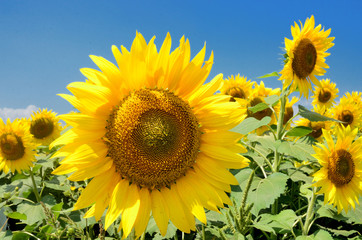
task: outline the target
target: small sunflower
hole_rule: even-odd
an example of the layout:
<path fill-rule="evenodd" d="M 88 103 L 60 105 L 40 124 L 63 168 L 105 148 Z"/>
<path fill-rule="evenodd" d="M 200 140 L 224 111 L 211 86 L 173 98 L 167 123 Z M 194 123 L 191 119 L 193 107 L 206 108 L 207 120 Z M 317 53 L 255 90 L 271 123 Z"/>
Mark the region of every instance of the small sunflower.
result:
<path fill-rule="evenodd" d="M 357 128 L 362 126 L 362 109 L 357 105 L 350 99 L 345 98 L 341 98 L 339 104 L 335 106 L 330 110 L 334 118 L 336 119 L 344 122 L 343 125 L 345 126 L 349 125 L 352 128 Z M 341 123 L 337 123 L 334 125 L 341 125 Z"/>
<path fill-rule="evenodd" d="M 259 104 L 260 103 L 265 103 L 265 98 L 272 95 L 280 95 L 280 90 L 279 88 L 275 89 L 270 88 L 266 88 L 263 81 L 261 81 L 260 84 L 255 83 L 254 87 L 248 99 L 247 107 L 253 107 Z M 271 121 L 270 121 L 269 125 L 276 124 L 277 121 L 275 115 L 277 115 L 278 115 L 279 111 L 279 104 L 278 104 L 274 106 L 273 107 L 273 111 L 271 108 L 267 108 L 261 111 L 255 112 L 255 113 L 250 110 L 247 110 L 247 117 L 253 117 L 257 119 L 258 120 L 260 120 L 267 116 L 271 117 Z M 266 127 L 268 126 L 263 126 L 255 130 L 258 135 L 261 135 L 270 128 Z M 275 114 L 273 112 L 274 109 Z"/>
<path fill-rule="evenodd" d="M 246 77 L 242 76 L 241 78 L 239 73 L 235 78 L 232 74 L 229 78 L 223 81 L 223 84 L 220 90 L 222 94 L 231 96 L 230 101 L 232 102 L 236 102 L 235 98 L 247 99 L 250 95 L 252 91 L 252 88 L 254 84 L 254 83 L 249 80 L 248 82 Z"/>
<path fill-rule="evenodd" d="M 48 145 L 54 140 L 59 137 L 62 130 L 62 127 L 59 121 L 59 117 L 56 116 L 56 113 L 52 112 L 52 110 L 48 111 L 47 109 L 40 110 L 40 109 L 35 113 L 34 111 L 32 115 L 31 114 L 30 127 L 30 133 L 34 136 L 34 140 L 38 143 L 44 145 Z"/>
<path fill-rule="evenodd" d="M 341 99 L 341 101 L 349 101 L 349 100 L 356 104 L 360 109 L 362 106 L 362 92 L 353 91 L 352 93 L 346 92 L 344 96 Z"/>
<path fill-rule="evenodd" d="M 8 119 L 6 125 L 0 117 L 0 170 L 2 170 L 6 173 L 10 171 L 13 173 L 16 171 L 20 173 L 22 170 L 26 170 L 30 168 L 35 160 L 35 154 L 34 150 L 37 145 L 33 140 L 33 138 L 29 131 L 29 125 L 27 120 L 21 120 L 17 119 L 12 122 Z"/>
<path fill-rule="evenodd" d="M 334 142 L 330 132 L 323 130 L 323 136 L 326 141 L 326 145 L 319 143 L 314 147 L 316 154 L 313 155 L 321 165 L 321 169 L 313 175 L 316 187 L 322 187 L 318 193 L 324 193 L 324 203 L 330 203 L 337 207 L 339 213 L 344 209 L 347 213 L 350 207 L 355 208 L 355 203 L 362 194 L 362 174 L 362 146 L 361 137 L 354 141 L 353 141 L 356 137 L 358 129 L 353 129 L 349 126 L 345 127 L 343 125 L 338 128 L 336 135 L 336 143 Z"/>
<path fill-rule="evenodd" d="M 326 106 L 324 107 L 329 108 L 332 107 L 334 103 L 335 105 L 335 100 L 338 96 L 339 89 L 337 87 L 336 89 L 336 84 L 332 82 L 330 82 L 330 79 L 324 79 L 320 81 L 320 87 L 316 86 L 315 85 L 314 95 L 311 97 L 315 99 L 313 99 L 312 104 L 315 105 Z"/>
<path fill-rule="evenodd" d="M 322 136 L 323 130 L 330 130 L 331 128 L 332 123 L 329 121 L 311 121 L 305 118 L 300 118 L 295 124 L 298 126 L 303 126 L 308 127 L 312 129 L 312 132 L 307 135 L 311 137 L 312 137 L 319 142 L 323 140 Z M 326 110 L 324 106 L 316 105 L 314 105 L 314 107 L 312 111 L 320 114 L 327 117 L 331 117 L 330 113 Z"/>
<path fill-rule="evenodd" d="M 287 59 L 283 69 L 280 73 L 282 75 L 278 80 L 283 80 L 284 89 L 291 84 L 291 92 L 298 88 L 300 95 L 304 95 L 308 99 L 309 92 L 312 88 L 311 82 L 318 86 L 320 86 L 319 82 L 315 75 L 322 76 L 325 72 L 325 68 L 329 67 L 325 62 L 325 57 L 331 54 L 325 52 L 334 45 L 333 41 L 334 37 L 328 37 L 330 33 L 330 29 L 326 31 L 319 25 L 315 28 L 315 22 L 313 14 L 310 19 L 308 17 L 303 25 L 302 22 L 300 27 L 296 22 L 294 28 L 292 25 L 291 30 L 293 40 L 285 38 L 285 48 Z"/>
<path fill-rule="evenodd" d="M 73 209 L 79 209 L 91 206 L 85 217 L 95 217 L 98 221 L 107 207 L 105 225 L 106 229 L 121 215 L 121 223 L 119 229 L 123 229 L 123 237 L 127 236 L 134 227 L 137 237 L 144 232 L 151 214 L 153 215 L 162 235 L 166 234 L 169 220 L 184 233 L 195 229 L 195 217 L 205 224 L 207 220 L 204 209 L 216 210 L 231 202 L 226 193 L 231 191 L 230 184 L 238 184 L 235 178 L 227 168 L 242 168 L 248 165 L 248 159 L 238 154 L 246 151 L 237 141 L 242 135 L 228 131 L 245 119 L 245 111 L 235 102 L 229 102 L 230 96 L 214 94 L 222 83 L 222 74 L 216 76 L 210 83 L 203 85 L 210 72 L 213 61 L 213 54 L 204 62 L 205 47 L 190 61 L 190 48 L 189 41 L 182 37 L 178 48 L 171 52 L 171 38 L 168 33 L 158 53 L 153 37 L 148 44 L 140 33 L 136 33 L 136 37 L 129 52 L 125 47 L 121 46 L 122 53 L 116 46 L 111 47 L 119 67 L 101 57 L 90 56 L 102 71 L 90 69 L 80 70 L 90 81 L 70 83 L 67 87 L 74 95 L 61 95 L 78 109 L 79 113 L 65 114 L 60 117 L 73 127 L 53 142 L 50 146 L 64 145 L 54 156 L 66 156 L 53 174 L 63 174 L 74 173 L 68 178 L 74 182 L 93 178 L 83 191 Z"/>

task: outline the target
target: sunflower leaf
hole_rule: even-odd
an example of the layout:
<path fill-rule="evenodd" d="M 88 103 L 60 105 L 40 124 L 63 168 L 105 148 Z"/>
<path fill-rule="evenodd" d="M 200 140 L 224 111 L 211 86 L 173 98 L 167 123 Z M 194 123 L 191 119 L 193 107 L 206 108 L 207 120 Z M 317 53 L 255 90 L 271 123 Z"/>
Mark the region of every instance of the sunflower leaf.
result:
<path fill-rule="evenodd" d="M 268 124 L 271 120 L 272 119 L 268 116 L 267 116 L 260 120 L 258 120 L 252 117 L 247 118 L 237 126 L 231 130 L 242 134 L 244 135 L 260 127 Z"/>
<path fill-rule="evenodd" d="M 270 73 L 256 78 L 258 78 L 258 79 L 262 78 L 275 77 L 279 77 L 279 73 L 275 71 L 275 72 Z"/>
<path fill-rule="evenodd" d="M 254 203 L 254 206 L 251 211 L 253 214 L 257 216 L 260 210 L 267 208 L 284 192 L 288 178 L 288 176 L 282 173 L 277 172 L 268 176 L 268 178 L 262 179 L 259 182 L 257 188 L 253 191 L 249 192 L 248 199 L 248 203 Z"/>
<path fill-rule="evenodd" d="M 252 107 L 248 107 L 248 110 L 252 111 L 254 113 L 261 111 L 265 109 L 269 108 L 269 105 L 263 102 L 260 103 Z"/>
<path fill-rule="evenodd" d="M 311 128 L 303 126 L 298 126 L 293 128 L 287 132 L 287 136 L 298 137 L 306 136 L 307 135 L 313 131 Z"/>
<path fill-rule="evenodd" d="M 24 214 L 17 212 L 13 212 L 5 214 L 6 216 L 13 219 L 26 220 L 27 218 L 28 217 Z"/>
<path fill-rule="evenodd" d="M 342 123 L 344 122 L 331 118 L 327 117 L 315 112 L 313 112 L 309 110 L 303 106 L 302 105 L 298 105 L 299 110 L 299 114 L 303 117 L 311 121 L 332 121 Z"/>
<path fill-rule="evenodd" d="M 276 104 L 279 100 L 281 97 L 282 96 L 276 95 L 273 95 L 269 96 L 265 98 L 264 99 L 265 103 L 269 104 L 267 105 L 272 105 L 272 106 Z"/>

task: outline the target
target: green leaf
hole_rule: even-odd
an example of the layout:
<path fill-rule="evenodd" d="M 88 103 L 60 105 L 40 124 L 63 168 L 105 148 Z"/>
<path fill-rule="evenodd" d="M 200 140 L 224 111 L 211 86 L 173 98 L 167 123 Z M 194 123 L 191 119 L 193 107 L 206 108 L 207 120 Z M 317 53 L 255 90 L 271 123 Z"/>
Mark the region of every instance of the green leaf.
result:
<path fill-rule="evenodd" d="M 288 176 L 282 173 L 277 172 L 268 176 L 268 178 L 260 180 L 257 187 L 254 191 L 249 192 L 248 199 L 248 203 L 254 203 L 254 206 L 251 211 L 254 215 L 258 215 L 258 214 L 261 209 L 267 208 L 284 192 L 288 178 Z"/>
<path fill-rule="evenodd" d="M 61 202 L 57 204 L 52 207 L 51 208 L 51 209 L 53 213 L 56 217 L 57 219 L 59 216 L 59 215 L 64 203 L 62 202 Z"/>
<path fill-rule="evenodd" d="M 240 133 L 244 135 L 262 126 L 269 124 L 269 123 L 271 120 L 271 119 L 268 115 L 261 120 L 258 120 L 252 117 L 250 117 L 246 118 L 243 122 L 231 130 L 232 131 Z"/>
<path fill-rule="evenodd" d="M 259 77 L 256 77 L 260 79 L 261 78 L 275 77 L 279 77 L 279 73 L 277 72 L 273 72 Z"/>
<path fill-rule="evenodd" d="M 277 151 L 283 154 L 285 154 L 294 157 L 303 161 L 307 160 L 311 160 L 314 161 L 315 159 L 310 155 L 315 153 L 315 152 L 312 146 L 308 144 L 301 143 L 297 143 L 286 141 L 276 141 L 275 144 Z"/>
<path fill-rule="evenodd" d="M 28 240 L 30 237 L 31 236 L 23 232 L 15 232 L 13 235 L 13 236 L 12 240 Z"/>
<path fill-rule="evenodd" d="M 264 99 L 265 103 L 269 105 L 273 105 L 272 106 L 278 102 L 281 97 L 282 96 L 276 95 L 273 95 L 269 96 L 265 98 Z"/>
<path fill-rule="evenodd" d="M 12 240 L 13 235 L 12 232 L 13 231 L 7 230 L 5 231 L 1 231 L 0 234 L 0 239 L 5 240 Z"/>
<path fill-rule="evenodd" d="M 308 127 L 302 126 L 298 126 L 293 128 L 287 132 L 287 136 L 296 137 L 300 137 L 305 136 L 312 132 L 314 130 Z"/>
<path fill-rule="evenodd" d="M 312 235 L 308 236 L 299 236 L 295 239 L 298 240 L 315 240 L 314 236 Z"/>
<path fill-rule="evenodd" d="M 252 107 L 248 107 L 248 110 L 252 111 L 254 113 L 261 111 L 265 109 L 269 108 L 269 105 L 263 102 L 262 102 L 260 103 L 259 103 L 256 105 Z"/>
<path fill-rule="evenodd" d="M 26 219 L 21 222 L 27 223 L 25 224 L 31 225 L 35 223 L 39 222 L 45 219 L 45 216 L 44 211 L 41 205 L 39 204 L 32 204 L 25 202 L 26 203 L 19 204 L 17 208 L 17 211 L 23 213 L 27 216 L 27 219 Z"/>
<path fill-rule="evenodd" d="M 302 105 L 298 105 L 299 110 L 299 114 L 303 117 L 311 121 L 332 121 L 342 123 L 344 122 L 331 118 L 327 117 L 315 112 L 313 112 L 309 110 L 303 106 Z"/>
<path fill-rule="evenodd" d="M 333 240 L 332 236 L 326 231 L 324 230 L 320 230 L 316 233 L 318 234 L 315 234 L 315 239 L 331 240 Z"/>
<path fill-rule="evenodd" d="M 259 221 L 254 226 L 260 230 L 276 233 L 274 232 L 283 234 L 284 233 L 291 232 L 293 225 L 297 219 L 298 218 L 293 210 L 287 209 L 289 210 L 284 210 L 280 212 L 280 213 L 276 215 L 266 214 L 262 214 L 260 215 L 261 217 Z"/>
<path fill-rule="evenodd" d="M 14 219 L 25 220 L 27 219 L 27 216 L 24 214 L 17 212 L 10 212 L 12 213 L 4 214 L 10 218 Z"/>

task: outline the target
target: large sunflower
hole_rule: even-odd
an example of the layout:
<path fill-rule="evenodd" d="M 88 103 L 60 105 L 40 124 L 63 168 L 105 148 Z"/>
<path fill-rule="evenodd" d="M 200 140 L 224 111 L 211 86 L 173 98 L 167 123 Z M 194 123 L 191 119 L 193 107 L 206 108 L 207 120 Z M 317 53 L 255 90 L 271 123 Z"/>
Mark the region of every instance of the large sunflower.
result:
<path fill-rule="evenodd" d="M 287 60 L 282 71 L 280 72 L 281 76 L 279 79 L 284 81 L 284 88 L 288 87 L 291 83 L 291 89 L 292 91 L 298 88 L 300 94 L 308 98 L 309 92 L 312 88 L 311 82 L 318 86 L 320 86 L 319 82 L 315 75 L 322 76 L 325 72 L 325 68 L 329 67 L 325 62 L 325 57 L 331 54 L 325 52 L 334 45 L 333 41 L 334 37 L 328 37 L 330 33 L 330 29 L 325 32 L 319 24 L 316 28 L 313 14 L 310 19 L 307 18 L 304 25 L 301 23 L 301 27 L 296 23 L 291 28 L 291 32 L 294 40 L 292 40 L 285 38 L 285 49 L 287 56 Z"/>
<path fill-rule="evenodd" d="M 312 176 L 314 176 L 315 186 L 321 187 L 319 193 L 324 193 L 324 202 L 332 204 L 338 208 L 338 212 L 340 212 L 344 209 L 347 213 L 351 206 L 355 209 L 355 202 L 358 202 L 359 195 L 362 195 L 362 141 L 362 137 L 354 141 L 359 129 L 353 129 L 349 126 L 345 127 L 342 125 L 338 130 L 336 136 L 337 141 L 334 144 L 330 131 L 323 130 L 323 136 L 326 141 L 326 145 L 319 143 L 314 147 L 316 154 L 312 155 L 321 163 L 321 169 Z"/>
<path fill-rule="evenodd" d="M 21 120 L 17 119 L 12 122 L 8 119 L 6 125 L 0 117 L 0 170 L 2 170 L 6 173 L 10 171 L 13 173 L 16 171 L 21 172 L 22 170 L 26 170 L 33 166 L 33 161 L 35 161 L 35 149 L 37 145 L 33 140 L 33 138 L 29 131 L 29 123 L 25 120 Z"/>
<path fill-rule="evenodd" d="M 130 51 L 121 45 L 121 53 L 116 46 L 111 47 L 119 67 L 100 57 L 90 56 L 102 71 L 90 69 L 80 70 L 90 81 L 72 83 L 67 87 L 74 95 L 61 95 L 81 112 L 63 115 L 60 117 L 73 127 L 50 145 L 66 145 L 54 156 L 66 156 L 54 173 L 59 174 L 73 173 L 68 179 L 75 181 L 93 178 L 85 189 L 73 209 L 79 209 L 91 206 L 85 217 L 95 216 L 98 221 L 106 208 L 105 226 L 106 230 L 121 215 L 120 228 L 125 238 L 134 227 L 137 237 L 145 231 L 151 212 L 162 234 L 166 234 L 169 220 L 184 233 L 195 229 L 195 217 L 206 224 L 205 208 L 218 211 L 218 208 L 231 203 L 225 192 L 230 192 L 230 184 L 237 184 L 236 180 L 227 168 L 241 168 L 248 165 L 248 160 L 237 153 L 246 151 L 237 142 L 241 135 L 228 131 L 242 121 L 245 117 L 245 113 L 236 102 L 229 102 L 229 96 L 214 94 L 222 83 L 222 74 L 216 76 L 210 83 L 203 85 L 212 67 L 213 53 L 208 60 L 204 61 L 205 47 L 190 61 L 190 48 L 189 41 L 181 38 L 179 47 L 170 53 L 171 45 L 171 38 L 168 33 L 158 53 L 153 38 L 147 44 L 141 33 L 137 33 Z"/>
<path fill-rule="evenodd" d="M 34 136 L 34 140 L 38 143 L 44 145 L 48 145 L 54 140 L 58 137 L 59 137 L 62 130 L 62 127 L 59 121 L 59 119 L 57 115 L 56 117 L 56 113 L 52 112 L 52 110 L 48 111 L 47 109 L 40 110 L 40 109 L 35 113 L 34 111 L 31 117 L 30 126 L 30 133 Z"/>
<path fill-rule="evenodd" d="M 311 97 L 314 98 L 312 102 L 313 105 L 319 105 L 328 108 L 332 107 L 335 102 L 334 100 L 339 96 L 337 95 L 340 89 L 336 88 L 336 84 L 332 82 L 330 82 L 330 79 L 324 79 L 320 81 L 320 87 L 316 86 L 315 85 L 314 95 Z"/>
<path fill-rule="evenodd" d="M 252 91 L 252 88 L 254 84 L 254 83 L 249 80 L 248 82 L 246 77 L 242 76 L 241 78 L 239 73 L 235 78 L 232 74 L 229 78 L 223 81 L 223 84 L 220 90 L 222 94 L 231 96 L 230 101 L 235 102 L 235 98 L 248 99 Z"/>

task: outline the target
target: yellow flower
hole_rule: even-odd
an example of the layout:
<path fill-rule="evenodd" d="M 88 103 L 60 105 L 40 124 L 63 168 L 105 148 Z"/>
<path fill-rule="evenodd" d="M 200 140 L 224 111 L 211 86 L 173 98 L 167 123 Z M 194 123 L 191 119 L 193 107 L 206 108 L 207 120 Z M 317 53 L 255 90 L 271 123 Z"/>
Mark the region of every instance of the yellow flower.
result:
<path fill-rule="evenodd" d="M 291 92 L 298 88 L 300 95 L 304 95 L 308 99 L 309 92 L 312 88 L 311 82 L 318 86 L 320 85 L 318 80 L 315 75 L 322 76 L 325 72 L 325 68 L 329 67 L 325 62 L 325 58 L 329 55 L 326 51 L 335 44 L 333 42 L 334 37 L 328 37 L 330 33 L 330 29 L 326 31 L 319 25 L 315 28 L 315 22 L 313 14 L 310 19 L 307 18 L 304 25 L 301 23 L 301 27 L 296 23 L 291 28 L 291 32 L 294 40 L 292 40 L 285 38 L 285 49 L 287 56 L 287 61 L 282 71 L 280 72 L 281 76 L 278 80 L 283 80 L 284 89 L 290 85 L 291 85 Z"/>
<path fill-rule="evenodd" d="M 29 131 L 29 123 L 25 120 L 21 120 L 17 119 L 12 122 L 8 119 L 6 125 L 0 117 L 0 170 L 2 170 L 6 173 L 10 171 L 14 174 L 15 170 L 20 173 L 22 170 L 26 170 L 30 168 L 35 160 L 35 154 L 34 150 L 37 146 L 33 139 L 33 138 Z"/>
<path fill-rule="evenodd" d="M 253 107 L 259 104 L 260 103 L 265 103 L 265 98 L 269 96 L 276 95 L 280 95 L 280 89 L 265 88 L 264 82 L 262 81 L 261 80 L 260 85 L 256 83 L 255 84 L 254 88 L 252 91 L 248 99 L 247 107 Z M 276 124 L 276 119 L 275 115 L 277 115 L 278 115 L 279 111 L 279 104 L 273 106 L 273 110 L 269 108 L 267 108 L 261 111 L 255 112 L 255 113 L 250 110 L 247 110 L 247 117 L 253 117 L 259 120 L 263 119 L 265 117 L 271 117 L 271 121 L 270 121 L 269 125 Z M 266 127 L 268 126 L 263 126 L 255 130 L 258 135 L 261 135 L 270 128 Z M 273 112 L 274 109 L 275 114 Z"/>
<path fill-rule="evenodd" d="M 47 109 L 40 110 L 40 109 L 35 113 L 34 111 L 31 117 L 30 126 L 30 133 L 34 136 L 34 140 L 38 143 L 44 145 L 48 145 L 54 140 L 58 137 L 59 137 L 62 130 L 62 127 L 59 121 L 59 119 L 56 115 L 56 113 L 52 112 L 52 110 L 48 111 Z"/>
<path fill-rule="evenodd" d="M 352 93 L 346 92 L 344 96 L 341 99 L 341 101 L 346 101 L 350 100 L 360 108 L 362 107 L 362 92 L 353 91 Z"/>
<path fill-rule="evenodd" d="M 344 209 L 347 213 L 350 207 L 355 208 L 355 201 L 359 204 L 358 201 L 359 196 L 362 195 L 362 174 L 361 176 L 362 168 L 362 138 L 358 138 L 358 140 L 353 141 L 357 135 L 358 129 L 353 129 L 349 126 L 345 127 L 343 125 L 337 129 L 336 138 L 337 140 L 335 144 L 330 133 L 331 132 L 323 130 L 323 136 L 326 141 L 326 145 L 319 143 L 314 147 L 316 154 L 313 155 L 321 165 L 321 169 L 313 175 L 315 183 L 314 185 L 321 188 L 318 193 L 324 193 L 324 203 L 330 203 L 337 207 L 339 213 Z"/>
<path fill-rule="evenodd" d="M 339 92 L 338 88 L 336 88 L 336 84 L 332 82 L 330 82 L 330 79 L 320 80 L 320 87 L 315 86 L 314 95 L 311 97 L 315 99 L 313 99 L 312 104 L 315 105 L 326 106 L 324 107 L 328 108 L 332 107 L 335 102 L 334 100 L 338 97 L 337 93 Z"/>
<path fill-rule="evenodd" d="M 340 103 L 332 108 L 331 111 L 332 114 L 335 119 L 345 122 L 342 124 L 345 126 L 349 125 L 352 128 L 357 128 L 361 126 L 362 124 L 362 109 L 351 100 L 353 99 L 341 98 Z M 342 125 L 339 123 L 335 123 L 335 125 Z"/>
<path fill-rule="evenodd" d="M 190 61 L 190 48 L 189 41 L 182 37 L 178 48 L 171 52 L 171 38 L 168 33 L 158 53 L 153 37 L 147 45 L 141 33 L 137 33 L 130 51 L 121 45 L 121 51 L 115 46 L 111 47 L 119 67 L 101 57 L 90 56 L 102 71 L 90 69 L 81 70 L 91 83 L 74 82 L 67 87 L 74 95 L 61 95 L 78 109 L 81 113 L 61 115 L 61 118 L 73 127 L 50 145 L 65 145 L 54 156 L 66 156 L 53 174 L 64 174 L 73 173 L 68 180 L 77 181 L 93 178 L 83 191 L 73 209 L 79 209 L 91 206 L 85 216 L 99 219 L 108 206 L 105 221 L 106 230 L 120 215 L 124 238 L 135 228 L 136 235 L 140 236 L 146 228 L 151 212 L 162 234 L 166 234 L 169 220 L 184 233 L 195 229 L 195 217 L 205 224 L 207 220 L 204 209 L 216 210 L 231 202 L 225 192 L 231 192 L 230 184 L 239 184 L 227 168 L 242 168 L 248 165 L 248 160 L 239 154 L 246 151 L 237 141 L 242 135 L 228 131 L 245 119 L 245 113 L 236 102 L 229 102 L 230 96 L 213 94 L 219 89 L 222 82 L 222 74 L 216 76 L 210 83 L 203 85 L 210 72 L 213 61 L 213 54 L 204 62 L 205 47 Z"/>
<path fill-rule="evenodd" d="M 321 141 L 323 141 L 322 134 L 323 129 L 326 130 L 330 130 L 331 128 L 332 123 L 329 121 L 311 121 L 305 118 L 300 118 L 295 124 L 298 126 L 303 126 L 308 127 L 312 129 L 312 132 L 307 135 L 311 137 L 320 142 Z M 316 105 L 315 104 L 312 111 L 320 114 L 327 117 L 331 117 L 330 113 L 326 110 L 324 106 Z"/>
<path fill-rule="evenodd" d="M 252 91 L 252 88 L 254 84 L 254 83 L 249 80 L 248 82 L 246 77 L 242 76 L 241 78 L 239 73 L 235 78 L 232 74 L 228 79 L 223 81 L 223 84 L 220 90 L 222 94 L 231 96 L 230 101 L 235 102 L 235 98 L 247 99 L 250 95 Z"/>

